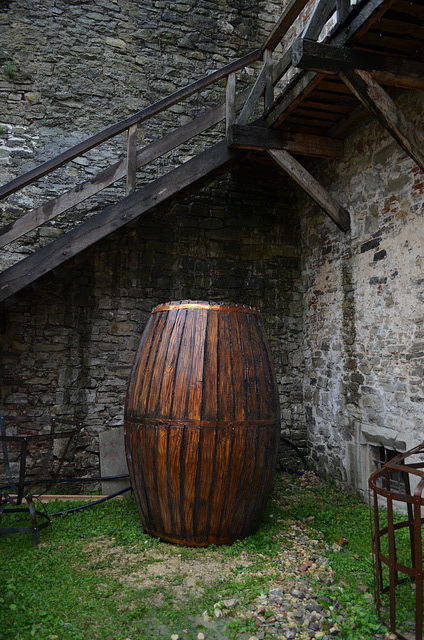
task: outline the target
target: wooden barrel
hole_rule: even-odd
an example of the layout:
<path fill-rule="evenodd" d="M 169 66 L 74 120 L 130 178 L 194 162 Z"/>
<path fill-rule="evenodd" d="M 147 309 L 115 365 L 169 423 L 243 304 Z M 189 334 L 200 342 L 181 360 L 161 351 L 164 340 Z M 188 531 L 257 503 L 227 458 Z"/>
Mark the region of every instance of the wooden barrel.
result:
<path fill-rule="evenodd" d="M 164 304 L 154 308 L 138 347 L 128 387 L 125 411 L 125 435 L 128 466 L 142 524 L 145 531 L 164 540 L 190 546 L 229 544 L 254 532 L 260 521 L 272 485 L 277 461 L 280 426 L 278 393 L 273 365 L 259 311 L 250 307 L 223 303 L 183 301 Z"/>

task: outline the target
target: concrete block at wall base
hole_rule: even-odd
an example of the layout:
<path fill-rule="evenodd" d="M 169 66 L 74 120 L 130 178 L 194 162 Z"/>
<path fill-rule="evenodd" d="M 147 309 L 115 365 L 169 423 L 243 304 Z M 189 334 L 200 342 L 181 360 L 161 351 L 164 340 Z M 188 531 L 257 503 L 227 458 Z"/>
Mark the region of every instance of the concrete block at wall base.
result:
<path fill-rule="evenodd" d="M 362 436 L 365 438 L 364 443 L 368 444 L 373 444 L 377 446 L 383 446 L 400 452 L 406 450 L 406 444 L 400 431 L 389 428 L 367 424 L 363 424 L 361 428 Z"/>
<path fill-rule="evenodd" d="M 99 434 L 100 460 L 101 476 L 105 477 L 121 475 L 128 475 L 128 468 L 125 454 L 124 431 L 124 427 L 120 427 L 103 432 Z M 109 495 L 127 487 L 131 485 L 128 477 L 128 479 L 102 481 L 102 495 Z"/>

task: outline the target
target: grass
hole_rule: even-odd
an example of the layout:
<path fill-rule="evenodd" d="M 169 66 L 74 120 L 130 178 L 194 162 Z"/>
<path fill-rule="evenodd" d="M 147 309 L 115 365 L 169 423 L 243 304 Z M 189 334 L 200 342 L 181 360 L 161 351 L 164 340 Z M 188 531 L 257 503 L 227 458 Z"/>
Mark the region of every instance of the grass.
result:
<path fill-rule="evenodd" d="M 17 73 L 18 67 L 16 63 L 12 61 L 7 61 L 4 67 L 6 75 L 11 79 L 14 80 L 16 79 L 16 75 Z"/>
<path fill-rule="evenodd" d="M 373 591 L 370 525 L 368 506 L 359 499 L 339 493 L 330 485 L 310 485 L 297 478 L 293 483 L 277 476 L 275 492 L 270 500 L 260 528 L 254 535 L 229 547 L 187 548 L 162 543 L 142 532 L 133 497 L 108 502 L 95 507 L 52 519 L 52 525 L 39 533 L 40 546 L 33 547 L 30 534 L 0 536 L 2 567 L 0 582 L 0 640 L 168 640 L 174 632 L 188 640 L 196 638 L 201 629 L 207 638 L 226 639 L 253 635 L 255 629 L 252 619 L 243 614 L 250 604 L 274 583 L 277 573 L 276 559 L 288 543 L 287 533 L 295 524 L 300 532 L 321 540 L 337 581 L 329 587 L 316 583 L 318 598 L 338 601 L 345 612 L 339 637 L 348 640 L 370 640 L 375 633 L 385 634 L 367 594 Z M 227 618 L 214 621 L 214 604 L 219 600 L 235 597 L 241 602 Z M 189 573 L 194 567 L 211 568 L 209 579 Z M 63 509 L 63 503 L 51 503 L 47 508 L 52 512 Z M 14 515 L 5 515 L 2 526 L 10 526 Z M 334 544 L 341 536 L 349 542 L 342 548 Z M 206 610 L 213 620 L 201 616 Z"/>

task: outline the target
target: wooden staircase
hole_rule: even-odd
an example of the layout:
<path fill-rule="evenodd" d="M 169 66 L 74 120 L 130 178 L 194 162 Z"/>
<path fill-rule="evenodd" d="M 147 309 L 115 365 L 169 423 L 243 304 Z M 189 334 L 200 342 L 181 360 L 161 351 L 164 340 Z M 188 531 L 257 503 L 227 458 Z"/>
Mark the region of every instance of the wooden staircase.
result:
<path fill-rule="evenodd" d="M 424 38 L 424 8 L 420 0 L 291 0 L 263 46 L 97 134 L 0 188 L 0 199 L 9 196 L 116 136 L 127 134 L 127 152 L 125 157 L 90 179 L 38 207 L 0 230 L 0 247 L 3 247 L 102 191 L 119 180 L 126 178 L 126 188 L 122 198 L 2 272 L 0 276 L 0 304 L 9 306 L 21 290 L 111 233 L 166 202 L 195 190 L 249 156 L 255 158 L 258 154 L 274 161 L 315 200 L 344 232 L 350 229 L 350 214 L 315 180 L 305 167 L 306 157 L 337 158 L 343 151 L 342 138 L 371 112 L 424 170 L 423 136 L 413 128 L 377 81 L 391 87 L 424 89 L 424 66 L 421 60 Z M 190 122 L 137 151 L 137 129 L 140 124 L 213 85 L 225 81 L 225 101 L 196 117 Z M 142 187 L 136 188 L 137 171 L 225 120 L 225 136 L 186 162 Z M 237 92 L 236 77 L 241 70 L 252 65 L 259 66 L 254 84 Z M 300 37 L 293 36 L 287 42 L 287 35 L 292 26 L 296 28 L 307 10 L 311 15 Z M 402 25 L 420 24 L 412 47 L 410 31 L 405 39 Z M 374 27 L 383 21 L 383 29 L 394 30 L 384 41 Z"/>

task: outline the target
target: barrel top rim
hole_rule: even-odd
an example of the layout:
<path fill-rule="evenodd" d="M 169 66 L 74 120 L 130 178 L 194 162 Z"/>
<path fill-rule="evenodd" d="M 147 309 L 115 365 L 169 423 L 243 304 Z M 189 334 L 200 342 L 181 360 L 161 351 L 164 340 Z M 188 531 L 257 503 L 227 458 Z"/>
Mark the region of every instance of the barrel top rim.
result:
<path fill-rule="evenodd" d="M 157 306 L 152 309 L 152 313 L 162 312 L 166 311 L 182 309 L 201 309 L 223 311 L 235 310 L 259 315 L 261 313 L 257 308 L 246 305 L 227 302 L 197 301 L 199 300 L 182 300 L 180 301 L 172 301 L 157 305 Z"/>

